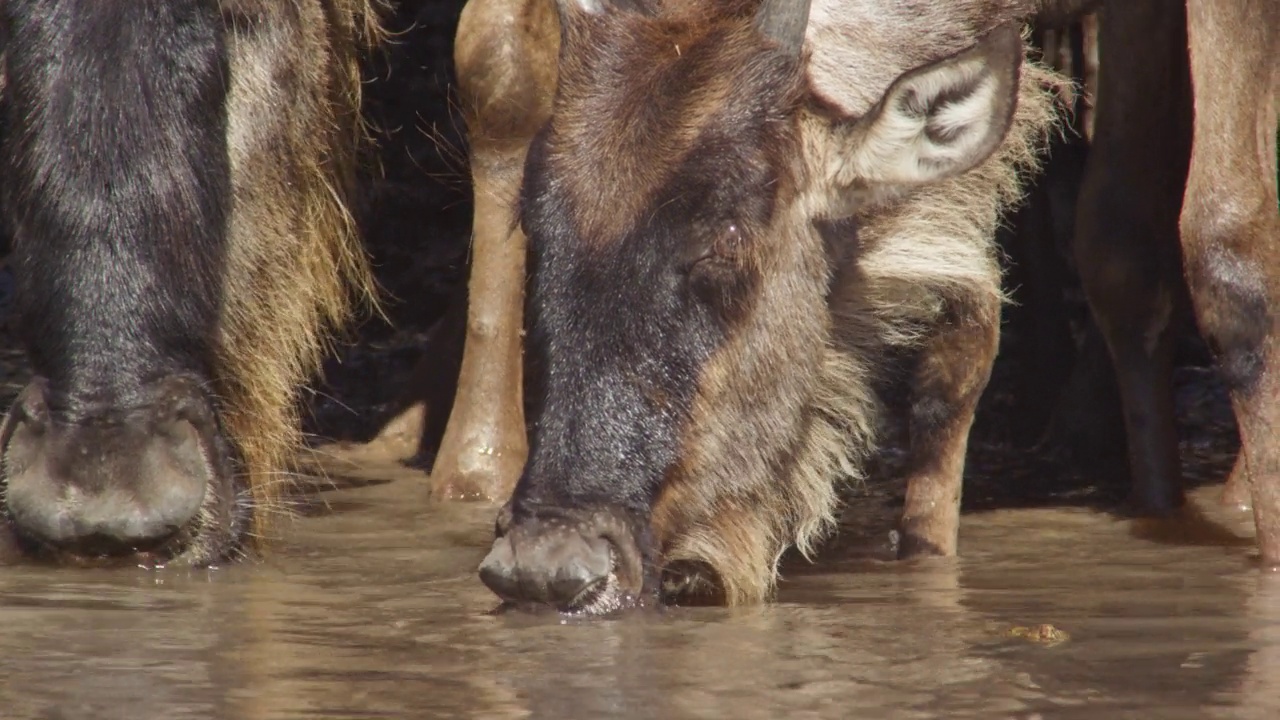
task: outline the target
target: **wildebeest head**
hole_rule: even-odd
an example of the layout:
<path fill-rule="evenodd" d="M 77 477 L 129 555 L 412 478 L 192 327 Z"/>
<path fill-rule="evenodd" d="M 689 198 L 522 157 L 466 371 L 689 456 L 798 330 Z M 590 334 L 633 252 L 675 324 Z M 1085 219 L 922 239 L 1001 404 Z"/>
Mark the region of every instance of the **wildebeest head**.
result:
<path fill-rule="evenodd" d="M 707 562 L 730 598 L 751 595 L 753 579 L 773 569 L 781 546 L 807 540 L 828 510 L 830 484 L 796 482 L 795 467 L 821 418 L 821 388 L 814 386 L 832 338 L 826 301 L 834 265 L 814 222 L 852 217 L 868 206 L 891 203 L 917 186 L 964 172 L 989 157 L 1010 125 L 1023 49 L 1017 30 L 1003 26 L 973 48 L 899 76 L 876 107 L 860 118 L 831 118 L 809 101 L 803 43 L 809 6 L 803 2 L 727 0 L 693 3 L 591 0 L 562 0 L 560 75 L 552 120 L 530 145 L 519 214 L 531 244 L 532 270 L 527 319 L 534 415 L 529 462 L 511 501 L 499 517 L 494 548 L 480 569 L 483 581 L 504 599 L 599 612 L 655 593 L 662 568 L 677 558 Z"/>
<path fill-rule="evenodd" d="M 13 233 L 14 261 L 18 282 L 18 326 L 37 373 L 0 425 L 0 484 L 4 535 L 12 531 L 29 550 L 65 551 L 74 556 L 129 555 L 188 545 L 194 518 L 230 525 L 233 491 L 224 436 L 214 415 L 208 383 L 229 209 L 230 173 L 225 142 L 228 65 L 218 9 L 213 3 L 138 3 L 108 12 L 91 4 L 70 2 L 36 4 L 16 1 L 0 4 L 0 23 L 10 35 L 6 70 L 12 132 L 0 145 L 0 162 L 7 171 L 3 214 Z"/>
<path fill-rule="evenodd" d="M 140 0 L 119 5 L 83 0 L 0 0 L 0 19 L 7 132 L 0 140 L 0 218 L 12 233 L 18 327 L 36 378 L 21 392 L 0 426 L 0 550 L 11 539 L 30 554 L 76 561 L 212 563 L 236 556 L 266 534 L 289 476 L 283 472 L 298 444 L 296 389 L 318 366 L 329 329 L 347 318 L 354 289 L 368 289 L 366 268 L 344 204 L 354 160 L 359 86 L 357 38 L 377 32 L 370 0 Z"/>

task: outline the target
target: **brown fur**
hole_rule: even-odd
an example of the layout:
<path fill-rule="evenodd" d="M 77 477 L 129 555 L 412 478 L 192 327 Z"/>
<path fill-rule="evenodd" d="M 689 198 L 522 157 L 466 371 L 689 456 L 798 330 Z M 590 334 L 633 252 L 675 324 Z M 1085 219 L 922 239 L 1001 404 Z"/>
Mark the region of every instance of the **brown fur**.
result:
<path fill-rule="evenodd" d="M 376 305 L 372 278 L 347 209 L 358 144 L 364 138 L 359 118 L 360 86 L 357 52 L 378 39 L 377 0 L 224 0 L 232 62 L 232 87 L 228 109 L 234 204 L 216 380 L 224 424 L 241 457 L 253 497 L 255 537 L 267 536 L 269 515 L 278 510 L 283 473 L 300 443 L 296 390 L 317 370 L 330 333 L 349 319 L 355 299 Z"/>
<path fill-rule="evenodd" d="M 746 437 L 767 437 L 781 410 L 776 404 L 762 413 L 752 398 L 719 391 L 715 364 L 705 371 L 701 407 L 715 406 L 696 415 L 682 476 L 672 480 L 656 507 L 654 524 L 668 560 L 701 563 L 715 569 L 729 603 L 757 602 L 772 592 L 779 556 L 793 544 L 806 555 L 833 525 L 838 481 L 861 478 L 863 463 L 874 447 L 879 409 L 870 383 L 883 372 L 875 363 L 890 348 L 918 347 L 947 308 L 969 309 L 958 321 L 995 328 L 1002 296 L 993 236 L 1002 209 L 1018 199 L 1023 179 L 1037 167 L 1037 153 L 1053 123 L 1052 92 L 1060 79 L 1032 65 L 1025 68 L 1014 127 L 996 155 L 969 173 L 924 190 L 912 202 L 863 218 L 859 241 L 864 250 L 855 264 L 835 271 L 844 274 L 827 306 L 802 307 L 796 300 L 823 296 L 811 290 L 760 300 L 759 332 L 744 327 L 723 353 L 728 367 L 758 367 L 763 372 L 779 372 L 765 353 L 771 348 L 802 342 L 826 348 L 814 368 L 789 368 L 786 395 L 805 420 L 799 437 L 778 439 L 793 448 L 779 464 L 733 444 L 744 422 L 757 424 Z M 778 243 L 813 264 L 822 263 L 821 248 L 802 234 L 781 237 Z M 779 327 L 791 328 L 792 338 L 778 338 Z M 825 271 L 813 270 L 814 282 L 825 282 Z M 782 314 L 782 320 L 765 317 L 770 312 Z"/>
<path fill-rule="evenodd" d="M 1230 385 L 1242 446 L 1228 483 L 1228 500 L 1251 495 L 1260 555 L 1269 567 L 1280 565 L 1280 382 L 1280 251 L 1280 215 L 1278 211 L 1277 134 L 1280 110 L 1280 5 L 1255 1 L 1211 2 L 1187 1 L 1191 75 L 1194 89 L 1195 124 L 1186 191 L 1179 219 L 1187 277 L 1199 326 L 1218 356 L 1219 366 Z"/>
<path fill-rule="evenodd" d="M 563 53 L 559 67 L 560 88 L 557 107 L 573 106 L 573 116 L 559 117 L 553 125 L 552 153 L 569 166 L 563 172 L 573 177 L 594 179 L 574 189 L 578 235 L 591 243 L 608 243 L 639 223 L 637 215 L 650 205 L 653 194 L 665 188 L 703 130 L 739 89 L 740 74 L 721 71 L 749 58 L 751 46 L 745 25 L 733 28 L 715 46 L 707 47 L 707 6 L 715 3 L 674 4 L 676 11 L 657 20 L 641 16 L 619 15 L 602 19 L 587 17 L 568 27 L 568 43 L 609 42 L 608 37 L 638 35 L 648 38 L 645 47 L 660 49 L 660 55 L 640 57 L 609 54 L 602 66 L 584 66 L 581 54 Z M 612 94 L 577 96 L 575 87 L 591 86 L 594 73 L 614 73 L 627 78 Z M 713 62 L 697 63 L 677 62 L 696 49 L 717 54 Z M 629 193 L 600 202 L 598 187 L 627 187 Z M 600 132 L 598 124 L 604 121 L 614 132 Z M 697 87 L 697 97 L 689 97 L 686 90 Z M 592 39 L 574 37 L 588 31 Z M 637 147 L 647 148 L 643 154 L 634 152 Z"/>
<path fill-rule="evenodd" d="M 549 114 L 548 102 L 556 87 L 559 28 L 552 0 L 469 0 L 459 24 L 455 45 L 460 102 L 466 119 L 477 202 L 474 245 L 476 258 L 493 258 L 495 265 L 473 264 L 465 356 L 453 410 L 432 473 L 433 493 L 445 496 L 481 496 L 500 501 L 507 498 L 524 463 L 527 447 L 519 398 L 523 391 L 519 365 L 522 307 L 501 288 L 523 273 L 524 234 L 515 228 L 513 206 L 525 147 Z M 885 42 L 886 47 L 911 47 L 925 30 L 940 39 L 955 38 L 966 29 L 948 25 L 944 6 L 960 7 L 964 16 L 983 15 L 988 28 L 1000 17 L 1029 17 L 1038 12 L 1057 13 L 1061 4 L 1090 0 L 971 0 L 936 2 L 931 0 L 900 5 L 910 20 L 900 27 L 905 36 L 887 37 L 884 22 L 867 24 L 880 30 L 868 39 Z M 593 220 L 597 241 L 618 232 L 611 215 Z M 684 0 L 670 0 L 663 5 L 682 5 L 686 14 L 706 6 Z M 837 70 L 854 67 L 866 73 L 866 62 L 843 63 Z M 644 179 L 658 162 L 640 170 Z M 677 52 L 678 43 L 672 42 L 668 50 Z"/>

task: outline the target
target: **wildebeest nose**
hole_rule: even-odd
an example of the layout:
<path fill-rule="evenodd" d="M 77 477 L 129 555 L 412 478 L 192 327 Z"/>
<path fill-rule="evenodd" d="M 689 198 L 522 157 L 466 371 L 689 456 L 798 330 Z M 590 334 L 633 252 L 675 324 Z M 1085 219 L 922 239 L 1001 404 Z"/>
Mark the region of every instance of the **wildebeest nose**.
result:
<path fill-rule="evenodd" d="M 124 493 L 115 492 L 88 499 L 84 503 L 62 502 L 62 512 L 52 513 L 46 517 L 45 539 L 56 545 L 74 545 L 87 554 L 112 554 L 144 549 L 162 543 L 176 533 L 190 518 L 198 508 L 199 498 L 186 496 L 178 492 L 171 492 L 145 503 L 140 503 Z"/>
<path fill-rule="evenodd" d="M 6 486 L 3 502 L 14 528 L 28 540 L 84 555 L 103 556 L 150 550 L 169 541 L 196 518 L 205 499 L 211 473 L 200 429 L 194 424 L 202 418 L 186 411 L 184 395 L 111 422 L 58 423 L 49 414 L 41 385 L 28 388 L 6 422 L 0 448 L 3 455 Z"/>
<path fill-rule="evenodd" d="M 179 487 L 147 502 L 140 502 L 125 491 L 114 491 L 93 495 L 86 495 L 71 490 L 59 498 L 49 497 L 41 499 L 24 495 L 10 500 L 10 511 L 16 524 L 25 532 L 46 543 L 86 555 L 112 555 L 147 550 L 168 541 L 197 511 L 201 496 Z"/>
<path fill-rule="evenodd" d="M 507 534 L 496 539 L 489 553 L 480 565 L 479 572 L 482 582 L 499 597 L 509 602 L 547 604 L 563 611 L 578 609 L 588 602 L 594 591 L 605 587 L 614 571 L 614 555 L 610 541 L 600 537 L 589 538 L 575 530 L 564 526 L 536 527 L 517 525 Z"/>

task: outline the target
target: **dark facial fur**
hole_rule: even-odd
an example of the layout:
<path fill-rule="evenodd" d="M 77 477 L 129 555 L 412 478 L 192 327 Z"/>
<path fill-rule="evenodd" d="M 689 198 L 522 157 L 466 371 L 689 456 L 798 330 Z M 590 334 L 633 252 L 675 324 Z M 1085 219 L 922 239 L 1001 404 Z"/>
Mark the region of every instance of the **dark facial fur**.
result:
<path fill-rule="evenodd" d="M 633 531 L 623 542 L 649 544 L 649 514 L 667 475 L 679 460 L 703 369 L 752 309 L 766 253 L 759 242 L 770 233 L 778 193 L 794 186 L 786 160 L 795 143 L 790 120 L 800 84 L 796 61 L 751 36 L 746 18 L 733 18 L 700 32 L 688 27 L 653 28 L 638 14 L 615 25 L 594 27 L 596 55 L 575 55 L 575 67 L 564 71 L 556 116 L 530 147 L 522 193 L 521 221 L 531 243 L 531 282 L 528 302 L 531 414 L 530 460 L 512 501 L 512 522 L 520 524 L 554 508 L 591 512 L 605 507 Z M 659 32 L 679 38 L 682 46 L 655 60 L 642 82 L 623 87 L 593 83 L 655 50 L 642 38 Z M 647 546 L 625 554 L 646 565 L 656 562 L 657 547 Z M 633 580 L 653 591 L 654 573 L 632 571 Z M 637 174 L 617 170 L 632 165 L 644 168 Z"/>

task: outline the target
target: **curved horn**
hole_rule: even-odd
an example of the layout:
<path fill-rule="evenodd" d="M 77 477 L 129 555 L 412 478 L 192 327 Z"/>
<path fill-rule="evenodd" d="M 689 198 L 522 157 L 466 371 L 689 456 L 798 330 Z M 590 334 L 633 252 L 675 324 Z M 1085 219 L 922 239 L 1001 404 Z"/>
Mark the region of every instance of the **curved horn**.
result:
<path fill-rule="evenodd" d="M 798 56 L 802 48 L 809 16 L 811 0 L 762 0 L 755 18 L 755 25 L 762 34 L 776 42 L 784 50 L 794 55 Z"/>

